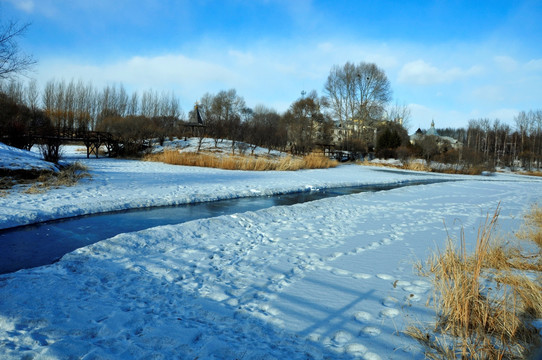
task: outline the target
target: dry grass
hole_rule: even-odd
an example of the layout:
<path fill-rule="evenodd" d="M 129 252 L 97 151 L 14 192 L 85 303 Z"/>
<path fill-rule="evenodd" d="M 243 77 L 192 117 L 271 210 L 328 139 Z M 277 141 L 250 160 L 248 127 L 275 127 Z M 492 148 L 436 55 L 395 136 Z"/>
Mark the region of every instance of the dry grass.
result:
<path fill-rule="evenodd" d="M 520 175 L 526 175 L 533 176 L 542 177 L 542 171 L 526 171 L 524 172 L 519 172 Z"/>
<path fill-rule="evenodd" d="M 49 172 L 41 174 L 38 178 L 33 181 L 32 185 L 25 190 L 24 193 L 31 194 L 42 193 L 51 188 L 55 188 L 71 186 L 75 185 L 80 180 L 84 178 L 89 178 L 88 168 L 84 165 L 78 162 L 76 162 L 64 168 L 57 173 Z"/>
<path fill-rule="evenodd" d="M 479 166 L 463 167 L 432 167 L 428 166 L 425 162 L 411 161 L 405 161 L 398 165 L 387 163 L 370 162 L 366 160 L 358 163 L 365 166 L 369 166 L 384 167 L 408 170 L 417 171 L 442 173 L 451 174 L 475 175 L 479 175 L 488 170 L 487 168 Z"/>
<path fill-rule="evenodd" d="M 359 162 L 360 165 L 367 166 L 381 167 L 401 169 L 415 171 L 433 172 L 435 170 L 428 166 L 424 163 L 420 162 L 416 162 L 406 161 L 400 165 L 388 163 L 371 162 L 364 160 L 363 162 Z"/>
<path fill-rule="evenodd" d="M 431 172 L 432 170 L 431 168 L 424 163 L 418 162 L 407 162 L 403 164 L 402 168 L 407 170 L 418 171 Z"/>
<path fill-rule="evenodd" d="M 526 253 L 519 245 L 512 245 L 495 236 L 494 232 L 498 217 L 498 210 L 481 225 L 479 229 L 474 254 L 469 254 L 466 250 L 465 240 L 462 233 L 459 249 L 454 245 L 454 241 L 449 238 L 445 250 L 434 254 L 424 265 L 419 264 L 420 274 L 431 278 L 434 288 L 434 294 L 432 300 L 437 316 L 437 321 L 433 330 L 418 326 L 410 326 L 405 333 L 422 343 L 428 358 L 437 359 L 516 359 L 525 358 L 540 343 L 540 337 L 531 323 L 534 319 L 542 317 L 542 289 L 539 276 L 538 281 L 532 280 L 534 270 L 540 272 L 541 247 L 537 240 L 542 232 L 542 209 L 535 207 L 526 217 L 526 225 L 529 229 L 522 232 L 523 238 L 537 244 L 537 252 Z"/>
<path fill-rule="evenodd" d="M 302 158 L 289 156 L 278 159 L 271 159 L 273 158 L 238 155 L 234 156 L 230 155 L 218 155 L 207 153 L 180 152 L 175 150 L 167 150 L 161 153 L 145 155 L 144 160 L 147 161 L 163 162 L 168 164 L 177 165 L 194 166 L 216 168 L 231 170 L 270 171 L 274 170 L 283 171 L 290 171 L 304 169 L 314 169 L 335 167 L 338 163 L 323 156 L 318 154 L 310 154 Z"/>

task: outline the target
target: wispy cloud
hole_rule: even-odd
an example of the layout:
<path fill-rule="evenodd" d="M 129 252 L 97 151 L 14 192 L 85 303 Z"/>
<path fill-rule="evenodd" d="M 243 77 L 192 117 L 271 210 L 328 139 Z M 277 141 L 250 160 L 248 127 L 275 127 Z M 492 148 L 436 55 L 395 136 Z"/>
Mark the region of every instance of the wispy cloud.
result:
<path fill-rule="evenodd" d="M 531 60 L 525 64 L 525 68 L 529 71 L 542 72 L 542 59 L 533 59 Z"/>
<path fill-rule="evenodd" d="M 455 67 L 444 69 L 439 68 L 423 60 L 421 59 L 404 64 L 399 73 L 398 80 L 401 83 L 416 85 L 428 85 L 450 83 L 481 74 L 484 69 L 480 66 L 476 65 L 466 69 Z"/>
<path fill-rule="evenodd" d="M 512 57 L 508 56 L 499 55 L 494 57 L 494 61 L 498 68 L 501 70 L 509 72 L 516 70 L 518 66 L 518 62 L 514 59 Z"/>
<path fill-rule="evenodd" d="M 34 11 L 35 7 L 35 2 L 32 0 L 3 0 L 1 1 L 6 1 L 11 3 L 17 8 L 25 12 L 30 13 Z"/>

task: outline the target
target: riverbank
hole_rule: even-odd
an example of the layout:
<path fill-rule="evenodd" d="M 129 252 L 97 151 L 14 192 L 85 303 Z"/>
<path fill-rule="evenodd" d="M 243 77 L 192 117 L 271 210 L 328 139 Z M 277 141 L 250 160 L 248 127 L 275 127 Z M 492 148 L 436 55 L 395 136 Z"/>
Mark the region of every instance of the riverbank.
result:
<path fill-rule="evenodd" d="M 136 208 L 175 205 L 251 196 L 263 196 L 293 192 L 309 191 L 313 189 L 378 184 L 396 184 L 413 178 L 417 180 L 448 179 L 459 179 L 463 177 L 428 173 L 386 171 L 382 169 L 352 165 L 345 165 L 330 169 L 262 172 L 238 171 L 170 165 L 161 163 L 119 159 L 101 158 L 86 159 L 85 153 L 78 150 L 77 146 L 64 147 L 64 159 L 68 162 L 78 162 L 87 167 L 90 177 L 71 187 L 53 188 L 42 194 L 29 194 L 24 192 L 24 187 L 16 187 L 4 193 L 0 200 L 0 229 L 67 217 Z"/>

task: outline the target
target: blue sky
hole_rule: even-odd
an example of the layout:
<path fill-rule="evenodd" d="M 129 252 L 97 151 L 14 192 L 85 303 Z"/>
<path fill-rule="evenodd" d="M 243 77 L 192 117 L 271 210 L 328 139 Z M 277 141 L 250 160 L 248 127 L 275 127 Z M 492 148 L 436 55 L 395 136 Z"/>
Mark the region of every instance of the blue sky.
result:
<path fill-rule="evenodd" d="M 50 79 L 91 81 L 97 87 L 121 83 L 130 91 L 175 91 L 186 113 L 204 93 L 235 88 L 251 107 L 261 103 L 282 112 L 305 91 L 315 90 L 320 94 L 332 66 L 353 62 L 373 62 L 385 71 L 392 85 L 394 102 L 408 105 L 412 110 L 411 131 L 419 127 L 427 128 L 433 118 L 438 127 L 465 127 L 469 119 L 498 118 L 512 125 L 514 116 L 521 110 L 534 110 L 542 107 L 542 1 L 378 1 L 240 0 L 236 1 L 156 0 L 0 0 L 0 19 L 33 23 L 20 43 L 21 48 L 35 56 L 39 62 L 32 76 L 42 85 Z"/>

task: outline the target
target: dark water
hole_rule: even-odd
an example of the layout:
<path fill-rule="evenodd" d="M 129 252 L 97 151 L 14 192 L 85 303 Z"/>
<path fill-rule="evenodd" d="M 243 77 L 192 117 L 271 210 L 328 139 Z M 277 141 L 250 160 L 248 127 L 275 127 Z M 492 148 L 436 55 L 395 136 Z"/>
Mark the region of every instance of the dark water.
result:
<path fill-rule="evenodd" d="M 404 186 L 427 184 L 427 181 L 412 181 L 399 184 L 389 185 L 336 188 L 316 191 L 296 193 L 272 196 L 242 198 L 169 207 L 150 208 L 84 216 L 52 221 L 5 230 L 0 230 L 0 274 L 12 272 L 25 268 L 30 268 L 52 263 L 60 259 L 63 255 L 76 249 L 116 235 L 121 233 L 132 232 L 162 225 L 177 224 L 193 220 L 258 210 L 274 206 L 291 205 L 331 197 L 353 194 L 363 192 L 372 192 L 392 189 Z"/>

